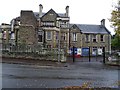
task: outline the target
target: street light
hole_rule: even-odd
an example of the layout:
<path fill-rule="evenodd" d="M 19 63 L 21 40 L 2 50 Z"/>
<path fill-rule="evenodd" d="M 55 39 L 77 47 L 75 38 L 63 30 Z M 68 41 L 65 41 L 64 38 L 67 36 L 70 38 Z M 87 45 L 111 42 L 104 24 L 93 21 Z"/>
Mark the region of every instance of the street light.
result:
<path fill-rule="evenodd" d="M 59 30 L 59 34 L 58 47 L 58 62 L 60 62 L 60 52 L 61 44 L 60 46 L 61 35 L 60 31 L 61 27 L 60 25 Z"/>
<path fill-rule="evenodd" d="M 61 31 L 60 33 L 61 29 L 61 18 L 59 21 L 59 34 L 58 47 L 58 62 L 60 62 L 60 52 L 61 44 L 60 46 L 61 36 Z"/>

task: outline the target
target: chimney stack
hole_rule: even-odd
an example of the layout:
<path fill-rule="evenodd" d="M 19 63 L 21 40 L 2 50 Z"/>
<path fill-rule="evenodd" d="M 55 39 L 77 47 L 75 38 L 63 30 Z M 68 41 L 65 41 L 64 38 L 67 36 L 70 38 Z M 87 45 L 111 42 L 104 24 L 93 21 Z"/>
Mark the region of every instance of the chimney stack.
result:
<path fill-rule="evenodd" d="M 101 21 L 101 25 L 105 26 L 105 19 L 102 19 Z"/>
<path fill-rule="evenodd" d="M 66 6 L 65 10 L 66 8 L 66 15 L 65 13 L 66 17 L 69 17 L 69 6 Z"/>
<path fill-rule="evenodd" d="M 42 13 L 43 7 L 41 3 L 39 6 L 39 17 L 43 16 L 42 15 Z"/>

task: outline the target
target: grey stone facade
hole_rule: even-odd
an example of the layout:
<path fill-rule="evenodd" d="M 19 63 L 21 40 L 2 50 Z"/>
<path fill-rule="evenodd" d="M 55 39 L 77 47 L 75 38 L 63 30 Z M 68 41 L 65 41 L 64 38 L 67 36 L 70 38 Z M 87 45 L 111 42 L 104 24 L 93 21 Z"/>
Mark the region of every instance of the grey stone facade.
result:
<path fill-rule="evenodd" d="M 46 47 L 54 48 L 58 48 L 59 44 L 59 40 L 60 42 L 60 47 L 65 49 L 67 53 L 67 51 L 74 46 L 78 48 L 90 47 L 91 53 L 92 53 L 93 48 L 100 48 L 105 47 L 106 51 L 111 51 L 111 36 L 110 32 L 106 29 L 105 25 L 105 21 L 104 19 L 102 20 L 100 25 L 92 25 L 72 24 L 68 23 L 70 22 L 69 11 L 69 6 L 66 6 L 65 11 L 67 12 L 63 13 L 57 13 L 52 9 L 45 13 L 42 12 L 43 8 L 43 7 L 40 3 L 39 8 L 39 12 L 36 12 L 23 10 L 20 12 L 20 16 L 14 19 L 14 30 L 11 29 L 12 33 L 13 31 L 15 35 L 15 41 L 17 44 L 22 43 L 30 45 L 40 44 L 45 46 Z M 97 38 L 93 40 L 93 37 L 95 37 Z M 13 21 L 11 24 L 12 25 Z M 87 39 L 85 38 L 88 37 Z M 102 42 L 101 40 L 102 37 Z M 16 27 L 18 28 L 15 28 Z"/>

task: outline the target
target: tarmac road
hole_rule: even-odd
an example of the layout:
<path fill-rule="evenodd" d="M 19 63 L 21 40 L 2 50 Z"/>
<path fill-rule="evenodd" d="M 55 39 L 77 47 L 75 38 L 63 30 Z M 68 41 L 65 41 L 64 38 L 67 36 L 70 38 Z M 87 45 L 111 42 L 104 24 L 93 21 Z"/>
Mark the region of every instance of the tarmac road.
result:
<path fill-rule="evenodd" d="M 112 68 L 108 66 L 106 66 L 99 62 L 77 62 L 73 63 L 68 63 L 67 66 L 68 67 L 64 66 L 57 67 L 53 65 L 49 66 L 43 65 L 45 66 L 32 64 L 31 65 L 27 64 L 16 64 L 2 63 L 2 88 L 59 88 L 69 86 L 80 86 L 84 84 L 86 82 L 88 82 L 90 87 L 109 87 L 116 88 L 118 87 L 119 75 L 120 70 L 119 70 L 116 68 Z"/>

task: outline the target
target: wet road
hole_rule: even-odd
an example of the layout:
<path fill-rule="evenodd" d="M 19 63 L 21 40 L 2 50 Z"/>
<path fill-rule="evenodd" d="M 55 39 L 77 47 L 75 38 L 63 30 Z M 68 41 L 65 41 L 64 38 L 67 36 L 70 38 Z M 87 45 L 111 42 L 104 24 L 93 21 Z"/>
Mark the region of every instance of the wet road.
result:
<path fill-rule="evenodd" d="M 77 62 L 75 63 L 68 64 L 68 67 L 59 67 L 47 66 L 31 65 L 15 64 L 11 64 L 3 63 L 2 66 L 2 87 L 5 88 L 57 88 L 69 86 L 81 86 L 83 83 L 88 82 L 90 87 L 118 87 L 117 81 L 118 83 L 118 77 L 120 70 L 117 70 L 117 68 L 112 68 L 108 66 L 105 66 L 99 62 Z"/>

